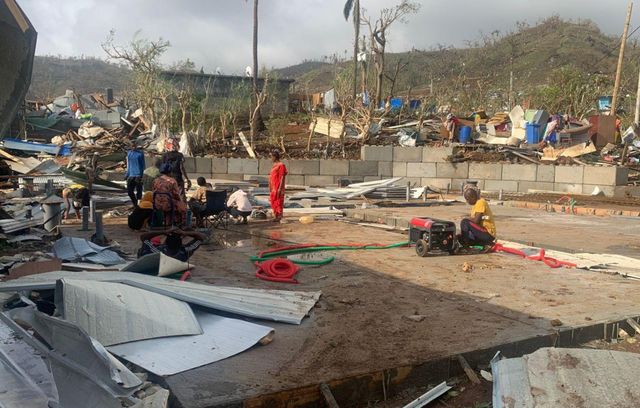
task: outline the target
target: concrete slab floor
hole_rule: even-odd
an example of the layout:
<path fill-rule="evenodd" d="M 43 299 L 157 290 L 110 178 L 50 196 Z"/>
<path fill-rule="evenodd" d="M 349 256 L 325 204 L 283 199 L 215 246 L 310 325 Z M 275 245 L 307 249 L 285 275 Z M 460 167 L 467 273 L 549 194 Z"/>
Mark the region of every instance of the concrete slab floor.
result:
<path fill-rule="evenodd" d="M 167 378 L 176 406 L 199 408 L 240 404 L 244 399 L 268 393 L 430 360 L 554 332 L 550 320 L 559 318 L 566 327 L 577 327 L 639 314 L 640 283 L 614 276 L 568 269 L 551 269 L 542 264 L 503 254 L 418 258 L 413 248 L 367 251 L 346 251 L 338 253 L 335 263 L 316 268 L 308 267 L 299 273 L 299 285 L 270 283 L 254 278 L 255 269 L 247 257 L 268 246 L 277 245 L 279 239 L 299 243 L 366 242 L 389 243 L 407 240 L 402 234 L 332 221 L 318 221 L 310 225 L 258 223 L 246 227 L 232 226 L 228 232 L 216 231 L 214 238 L 218 243 L 204 246 L 191 259 L 196 266 L 192 281 L 255 288 L 321 290 L 324 296 L 300 326 L 261 322 L 276 328 L 275 340 L 267 346 L 259 346 L 226 360 Z M 638 240 L 640 221 L 611 218 L 574 217 L 510 208 L 494 208 L 500 237 L 579 250 L 627 253 Z M 468 209 L 463 206 L 450 207 L 386 209 L 377 211 L 403 216 L 421 215 L 452 219 L 462 216 Z M 137 235 L 129 231 L 124 219 L 108 219 L 106 232 L 132 254 L 139 246 Z M 76 226 L 64 227 L 65 235 L 83 236 Z M 475 267 L 471 273 L 462 272 L 463 262 L 470 262 Z M 424 320 L 417 322 L 406 318 L 415 314 L 425 316 Z M 367 401 L 349 401 L 353 406 Z"/>

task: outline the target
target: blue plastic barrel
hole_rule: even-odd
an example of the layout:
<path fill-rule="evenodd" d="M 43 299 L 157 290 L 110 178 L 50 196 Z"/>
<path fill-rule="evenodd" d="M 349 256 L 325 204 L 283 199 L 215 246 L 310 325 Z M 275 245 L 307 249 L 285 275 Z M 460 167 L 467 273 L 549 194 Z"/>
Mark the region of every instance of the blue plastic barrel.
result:
<path fill-rule="evenodd" d="M 537 144 L 539 143 L 541 139 L 540 132 L 540 125 L 535 123 L 527 123 L 526 128 L 526 138 L 527 144 L 532 145 Z"/>
<path fill-rule="evenodd" d="M 459 139 L 460 143 L 465 144 L 470 142 L 471 138 L 471 136 L 472 128 L 468 126 L 463 126 L 460 128 L 459 135 Z"/>

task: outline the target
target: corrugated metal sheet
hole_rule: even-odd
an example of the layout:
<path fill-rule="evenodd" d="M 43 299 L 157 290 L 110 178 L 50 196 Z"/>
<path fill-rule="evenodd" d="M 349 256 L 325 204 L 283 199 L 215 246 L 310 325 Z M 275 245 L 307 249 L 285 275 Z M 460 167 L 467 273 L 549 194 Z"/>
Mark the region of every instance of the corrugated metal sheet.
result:
<path fill-rule="evenodd" d="M 125 260 L 116 253 L 106 248 L 97 245 L 84 239 L 72 237 L 64 237 L 57 240 L 53 246 L 53 252 L 59 259 L 67 261 L 87 260 L 94 263 L 105 265 L 111 265 L 124 264 Z"/>
<path fill-rule="evenodd" d="M 109 351 L 155 374 L 162 376 L 172 375 L 208 364 L 233 356 L 253 346 L 264 337 L 273 332 L 273 328 L 207 313 L 199 312 L 196 315 L 204 334 L 193 336 L 184 336 L 155 339 L 134 342 L 108 347 Z"/>
<path fill-rule="evenodd" d="M 49 400 L 58 400 L 57 390 L 47 363 L 34 349 L 18 338 L 17 334 L 0 320 L 0 406 L 4 408 L 41 408 L 46 407 Z"/>
<path fill-rule="evenodd" d="M 133 272 L 157 276 L 166 276 L 185 271 L 194 266 L 186 262 L 181 261 L 159 252 L 143 256 L 132 262 L 123 268 L 122 271 L 129 272 Z"/>
<path fill-rule="evenodd" d="M 172 298 L 118 283 L 67 279 L 58 280 L 55 295 L 57 310 L 65 320 L 78 326 L 105 346 L 141 340 L 170 336 L 202 334 L 202 329 L 188 304 Z"/>
<path fill-rule="evenodd" d="M 28 276 L 7 282 L 0 283 L 0 292 L 51 289 L 55 288 L 56 280 L 65 278 L 112 282 L 121 282 L 169 296 L 176 299 L 218 310 L 256 318 L 299 324 L 319 299 L 322 292 L 311 292 L 255 289 L 224 287 L 179 281 L 127 272 L 78 272 L 60 271 Z"/>
<path fill-rule="evenodd" d="M 518 358 L 491 362 L 494 380 L 493 393 L 493 408 L 562 408 L 589 407 L 638 407 L 640 399 L 640 378 L 637 373 L 640 368 L 640 354 L 605 350 L 553 348 L 542 348 L 531 354 Z"/>

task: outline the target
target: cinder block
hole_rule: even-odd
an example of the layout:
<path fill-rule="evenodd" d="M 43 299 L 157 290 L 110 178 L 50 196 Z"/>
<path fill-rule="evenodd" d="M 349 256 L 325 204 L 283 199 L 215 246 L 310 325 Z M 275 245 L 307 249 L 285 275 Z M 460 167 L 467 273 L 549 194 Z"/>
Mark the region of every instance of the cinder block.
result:
<path fill-rule="evenodd" d="M 472 180 L 501 180 L 502 176 L 502 164 L 492 163 L 469 163 L 469 171 L 468 178 Z"/>
<path fill-rule="evenodd" d="M 240 173 L 231 174 L 225 173 L 223 174 L 212 174 L 211 179 L 229 180 L 234 181 L 244 181 L 244 174 Z"/>
<path fill-rule="evenodd" d="M 375 181 L 381 180 L 381 177 L 379 176 L 365 176 L 364 178 L 364 182 Z"/>
<path fill-rule="evenodd" d="M 378 174 L 380 177 L 389 178 L 393 176 L 393 162 L 388 161 L 379 161 L 378 164 Z"/>
<path fill-rule="evenodd" d="M 640 186 L 616 186 L 614 189 L 614 196 L 617 197 L 629 197 L 627 196 L 636 197 L 640 197 Z"/>
<path fill-rule="evenodd" d="M 392 169 L 393 173 L 393 177 L 406 177 L 407 175 L 407 163 L 405 162 L 395 162 L 394 160 Z"/>
<path fill-rule="evenodd" d="M 378 162 L 374 161 L 365 161 L 349 160 L 349 176 L 377 176 L 378 172 Z"/>
<path fill-rule="evenodd" d="M 428 178 L 437 176 L 436 167 L 436 163 L 424 163 L 421 162 L 417 163 L 407 163 L 407 169 L 406 176 L 411 177 Z"/>
<path fill-rule="evenodd" d="M 198 177 L 204 177 L 207 182 L 209 181 L 211 177 L 211 173 L 191 173 L 193 174 L 188 174 L 190 179 L 192 182 L 192 188 L 196 189 L 195 188 L 197 187 L 197 183 L 196 182 Z"/>
<path fill-rule="evenodd" d="M 372 146 L 366 145 L 361 147 L 361 160 L 366 161 L 394 161 L 393 150 L 393 146 L 390 145 L 386 146 Z"/>
<path fill-rule="evenodd" d="M 555 165 L 546 165 L 542 164 L 537 166 L 537 171 L 536 182 L 549 182 L 553 183 L 555 180 Z"/>
<path fill-rule="evenodd" d="M 575 194 L 583 194 L 583 184 L 581 183 L 554 183 L 554 191 Z M 566 167 L 570 167 L 572 166 L 568 166 Z"/>
<path fill-rule="evenodd" d="M 349 175 L 349 160 L 320 160 L 319 165 L 320 175 L 340 175 L 345 176 Z"/>
<path fill-rule="evenodd" d="M 211 168 L 210 173 L 215 174 L 223 174 L 227 172 L 228 166 L 228 160 L 229 159 L 225 158 L 213 157 L 215 158 L 211 158 Z"/>
<path fill-rule="evenodd" d="M 442 178 L 421 178 L 421 186 L 426 187 L 431 187 L 442 190 L 444 192 L 451 191 L 452 179 Z"/>
<path fill-rule="evenodd" d="M 317 186 L 321 187 L 335 184 L 334 183 L 334 176 L 307 175 L 303 177 L 305 181 L 304 185 L 309 186 Z"/>
<path fill-rule="evenodd" d="M 412 186 L 417 186 L 419 187 L 423 185 L 421 184 L 422 180 L 421 178 L 413 177 L 406 177 L 399 183 L 406 185 L 406 183 L 411 183 Z"/>
<path fill-rule="evenodd" d="M 608 167 L 596 166 L 585 166 L 584 169 L 583 183 L 586 184 L 604 186 L 611 186 L 626 185 L 628 180 L 629 169 L 615 166 Z"/>
<path fill-rule="evenodd" d="M 594 191 L 594 190 L 597 186 L 601 192 L 602 191 L 606 197 L 614 197 L 616 192 L 615 190 L 615 186 L 610 185 L 610 186 L 599 185 L 601 184 L 595 185 L 583 184 L 582 194 L 585 195 L 591 195 Z"/>
<path fill-rule="evenodd" d="M 198 173 L 207 174 L 211 174 L 212 166 L 212 161 L 210 157 L 196 157 L 195 160 L 195 172 Z"/>
<path fill-rule="evenodd" d="M 489 180 L 485 180 L 485 184 L 484 189 L 486 191 L 492 191 L 494 192 L 502 190 L 506 192 L 518 192 L 518 182 L 516 181 Z"/>
<path fill-rule="evenodd" d="M 364 182 L 364 177 L 362 176 L 345 176 L 339 175 L 341 176 L 334 176 L 334 184 L 339 185 L 340 185 L 341 181 L 346 181 L 348 185 L 349 184 L 360 183 Z"/>
<path fill-rule="evenodd" d="M 422 162 L 422 155 L 423 147 L 393 147 L 393 161 L 408 162 Z"/>
<path fill-rule="evenodd" d="M 450 163 L 437 163 L 437 178 L 450 178 L 465 179 L 469 177 L 469 163 Z"/>
<path fill-rule="evenodd" d="M 270 174 L 271 168 L 272 170 L 273 163 L 271 159 L 265 159 L 259 159 L 259 169 L 258 173 L 262 175 L 266 175 Z"/>
<path fill-rule="evenodd" d="M 304 186 L 305 184 L 305 180 L 304 176 L 300 175 L 287 175 L 286 178 L 286 185 Z"/>
<path fill-rule="evenodd" d="M 268 182 L 268 176 L 264 175 L 251 175 L 247 174 L 243 175 L 243 181 L 256 180 L 264 181 Z"/>
<path fill-rule="evenodd" d="M 452 179 L 452 189 L 462 192 L 462 188 L 464 184 L 465 184 L 470 180 L 466 179 Z M 477 184 L 477 186 L 480 190 L 484 190 L 485 184 L 485 180 L 475 180 Z"/>
<path fill-rule="evenodd" d="M 554 191 L 554 183 L 550 182 L 537 182 L 521 181 L 518 186 L 518 192 L 526 193 L 530 190 L 549 191 Z"/>
<path fill-rule="evenodd" d="M 536 181 L 537 175 L 537 165 L 533 164 L 502 164 L 502 180 L 528 181 Z"/>
<path fill-rule="evenodd" d="M 423 147 L 422 162 L 446 162 L 446 159 L 453 154 L 454 148 L 453 146 L 434 147 L 428 146 Z"/>
<path fill-rule="evenodd" d="M 184 169 L 187 173 L 187 174 L 196 172 L 196 158 L 194 157 L 185 157 L 184 160 Z"/>
<path fill-rule="evenodd" d="M 228 174 L 258 174 L 258 160 L 254 159 L 249 159 L 230 158 L 228 161 Z"/>
<path fill-rule="evenodd" d="M 556 166 L 555 173 L 555 183 L 566 184 L 582 184 L 583 182 L 584 166 Z M 581 194 L 582 188 L 577 194 Z"/>
<path fill-rule="evenodd" d="M 288 167 L 288 173 L 295 175 L 320 175 L 320 160 L 289 160 Z"/>

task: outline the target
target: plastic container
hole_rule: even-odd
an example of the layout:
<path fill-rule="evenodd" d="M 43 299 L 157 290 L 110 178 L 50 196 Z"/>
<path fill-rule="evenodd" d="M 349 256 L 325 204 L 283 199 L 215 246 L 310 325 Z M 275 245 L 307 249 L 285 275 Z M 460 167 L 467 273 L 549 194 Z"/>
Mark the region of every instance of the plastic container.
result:
<path fill-rule="evenodd" d="M 314 216 L 303 216 L 299 218 L 299 222 L 302 224 L 310 224 L 314 222 L 315 220 Z"/>
<path fill-rule="evenodd" d="M 460 143 L 465 144 L 469 143 L 471 139 L 472 128 L 468 126 L 463 126 L 460 128 L 459 135 L 459 139 Z"/>
<path fill-rule="evenodd" d="M 527 144 L 532 145 L 537 144 L 539 143 L 541 139 L 540 132 L 540 126 L 539 124 L 531 123 L 527 123 L 526 128 L 526 138 Z"/>

